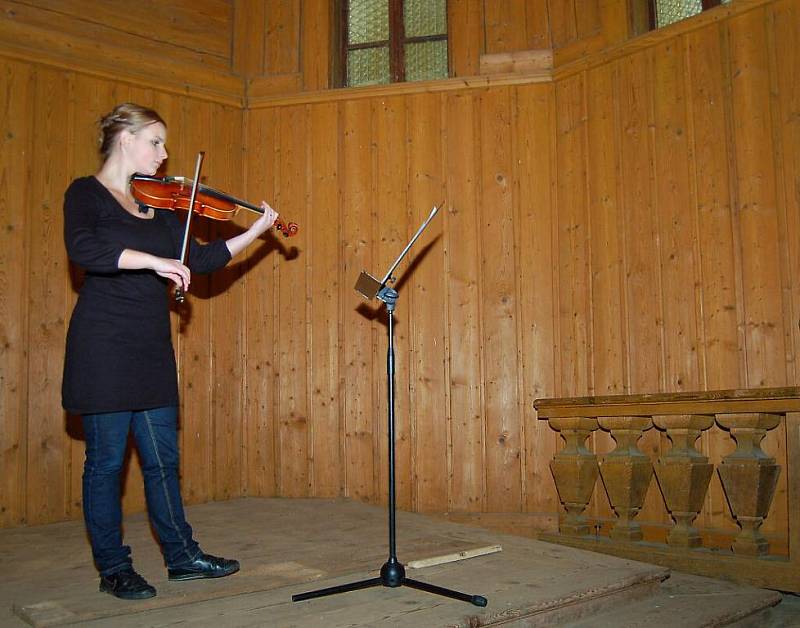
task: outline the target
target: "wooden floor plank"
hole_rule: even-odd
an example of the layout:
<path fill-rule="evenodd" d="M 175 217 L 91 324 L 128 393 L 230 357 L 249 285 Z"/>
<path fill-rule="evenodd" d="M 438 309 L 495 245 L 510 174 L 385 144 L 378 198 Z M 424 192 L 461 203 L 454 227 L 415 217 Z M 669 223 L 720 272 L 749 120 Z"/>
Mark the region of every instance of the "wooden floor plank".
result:
<path fill-rule="evenodd" d="M 409 625 L 418 626 L 485 626 L 525 620 L 525 625 L 541 625 L 582 612 L 598 612 L 610 604 L 623 604 L 646 595 L 670 574 L 665 568 L 443 521 L 411 513 L 397 512 L 397 550 L 402 563 L 499 545 L 503 551 L 406 572 L 409 578 L 489 599 L 486 609 L 405 586 L 394 588 L 382 586 L 294 603 L 291 595 L 374 577 L 388 557 L 386 509 L 346 500 L 247 498 L 187 507 L 188 515 L 204 551 L 241 560 L 242 571 L 224 579 L 169 583 L 158 548 L 143 515 L 127 518 L 125 541 L 133 547 L 135 567 L 159 590 L 156 598 L 129 603 L 98 592 L 98 583 L 81 521 L 35 527 L 0 530 L 0 566 L 4 574 L 0 595 L 0 625 L 12 627 L 79 624 L 83 626 L 233 626 L 324 627 Z"/>

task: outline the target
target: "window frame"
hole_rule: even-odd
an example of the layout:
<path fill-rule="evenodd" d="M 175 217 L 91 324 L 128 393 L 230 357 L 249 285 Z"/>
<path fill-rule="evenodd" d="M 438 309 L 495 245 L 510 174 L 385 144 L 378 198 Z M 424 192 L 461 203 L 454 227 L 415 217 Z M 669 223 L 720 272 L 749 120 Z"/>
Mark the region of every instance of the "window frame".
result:
<path fill-rule="evenodd" d="M 406 37 L 404 23 L 404 0 L 388 0 L 389 39 L 350 45 L 348 39 L 349 12 L 350 6 L 349 0 L 338 0 L 335 6 L 338 17 L 338 31 L 336 39 L 337 54 L 333 55 L 335 59 L 333 73 L 337 87 L 352 87 L 348 85 L 347 66 L 348 53 L 352 50 L 379 48 L 388 45 L 389 51 L 389 84 L 406 82 L 405 53 L 405 44 L 424 43 L 430 41 L 448 41 L 448 78 L 449 76 L 449 41 L 448 8 L 449 0 L 445 0 L 445 34 Z"/>

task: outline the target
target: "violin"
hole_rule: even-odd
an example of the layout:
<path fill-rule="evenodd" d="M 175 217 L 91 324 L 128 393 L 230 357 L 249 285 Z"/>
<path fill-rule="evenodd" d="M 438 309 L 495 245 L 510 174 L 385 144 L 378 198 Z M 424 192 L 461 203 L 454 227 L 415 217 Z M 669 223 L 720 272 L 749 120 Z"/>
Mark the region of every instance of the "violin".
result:
<path fill-rule="evenodd" d="M 225 221 L 232 219 L 241 207 L 260 214 L 265 213 L 262 208 L 209 187 L 198 183 L 193 202 L 192 197 L 194 181 L 184 177 L 155 177 L 136 174 L 132 177 L 130 183 L 133 196 L 140 204 L 160 209 L 179 210 L 188 210 L 191 205 L 193 213 L 217 220 Z M 299 228 L 295 222 L 284 223 L 279 217 L 272 226 L 286 238 L 298 234 Z"/>

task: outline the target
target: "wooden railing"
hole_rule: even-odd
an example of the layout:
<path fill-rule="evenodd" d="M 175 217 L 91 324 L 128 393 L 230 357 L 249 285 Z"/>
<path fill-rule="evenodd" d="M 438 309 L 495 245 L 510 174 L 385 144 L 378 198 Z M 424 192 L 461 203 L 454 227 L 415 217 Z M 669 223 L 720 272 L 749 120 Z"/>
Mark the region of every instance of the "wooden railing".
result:
<path fill-rule="evenodd" d="M 724 577 L 761 586 L 796 592 L 800 591 L 800 387 L 689 393 L 541 399 L 534 402 L 540 420 L 544 420 L 565 439 L 565 447 L 554 456 L 550 465 L 564 511 L 557 534 L 544 534 L 540 538 L 710 576 Z M 695 521 L 702 508 L 713 472 L 717 471 L 731 512 L 740 528 L 728 550 L 704 548 L 705 531 L 697 528 Z M 643 538 L 642 523 L 637 518 L 654 475 L 671 522 L 664 544 Z M 771 554 L 768 540 L 760 528 L 769 515 L 780 473 L 786 473 L 786 520 L 779 523 L 789 543 L 785 555 Z M 600 478 L 616 518 L 607 537 L 592 533 L 592 522 L 585 511 Z M 715 465 L 694 446 L 701 434 L 716 424 L 735 441 L 735 447 Z M 638 440 L 651 428 L 665 432 L 672 446 L 663 455 L 650 457 L 637 448 Z M 785 466 L 760 447 L 762 441 L 769 431 L 785 427 Z M 617 446 L 609 453 L 598 455 L 586 447 L 588 438 L 596 430 L 609 431 Z"/>

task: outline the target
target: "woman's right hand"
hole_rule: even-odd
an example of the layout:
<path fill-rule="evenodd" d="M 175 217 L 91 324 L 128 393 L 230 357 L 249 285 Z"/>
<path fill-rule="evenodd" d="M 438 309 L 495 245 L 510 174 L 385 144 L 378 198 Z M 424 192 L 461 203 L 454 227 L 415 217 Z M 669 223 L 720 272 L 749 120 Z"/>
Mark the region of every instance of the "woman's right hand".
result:
<path fill-rule="evenodd" d="M 158 257 L 148 253 L 126 248 L 121 254 L 118 260 L 118 268 L 123 269 L 149 269 L 174 282 L 177 287 L 184 291 L 188 289 L 190 281 L 190 272 L 189 268 L 176 259 Z"/>
<path fill-rule="evenodd" d="M 184 292 L 188 290 L 190 282 L 190 269 L 178 260 L 166 258 L 153 257 L 153 263 L 152 268 L 159 276 L 164 277 L 174 282 L 176 286 Z"/>

